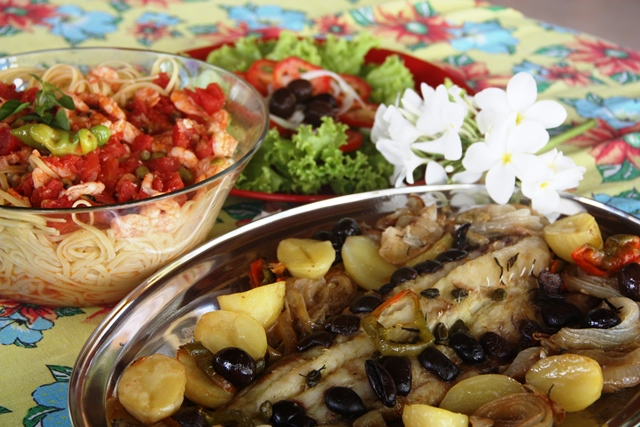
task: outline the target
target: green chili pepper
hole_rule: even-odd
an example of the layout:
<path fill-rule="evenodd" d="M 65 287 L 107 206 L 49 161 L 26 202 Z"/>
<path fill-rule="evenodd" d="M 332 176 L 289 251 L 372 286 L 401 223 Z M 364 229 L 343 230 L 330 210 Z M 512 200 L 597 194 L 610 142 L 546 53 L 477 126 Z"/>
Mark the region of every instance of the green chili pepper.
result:
<path fill-rule="evenodd" d="M 417 356 L 426 348 L 434 343 L 435 337 L 428 327 L 417 296 L 410 291 L 400 293 L 377 309 L 370 315 L 361 320 L 361 324 L 365 333 L 373 339 L 374 345 L 379 352 L 384 356 Z M 419 339 L 417 342 L 408 343 L 396 342 L 390 339 L 388 329 L 378 322 L 378 318 L 384 309 L 404 297 L 408 297 L 412 298 L 414 309 L 414 318 L 412 323 L 406 326 L 417 330 Z"/>
<path fill-rule="evenodd" d="M 83 155 L 93 151 L 100 146 L 104 145 L 109 140 L 110 134 L 110 129 L 102 125 L 95 126 L 90 129 L 82 129 L 77 132 L 72 132 L 63 130 L 55 129 L 45 124 L 36 123 L 24 125 L 18 128 L 11 130 L 11 134 L 27 145 L 37 149 L 49 151 L 53 156 L 62 156 L 68 154 L 74 154 Z"/>

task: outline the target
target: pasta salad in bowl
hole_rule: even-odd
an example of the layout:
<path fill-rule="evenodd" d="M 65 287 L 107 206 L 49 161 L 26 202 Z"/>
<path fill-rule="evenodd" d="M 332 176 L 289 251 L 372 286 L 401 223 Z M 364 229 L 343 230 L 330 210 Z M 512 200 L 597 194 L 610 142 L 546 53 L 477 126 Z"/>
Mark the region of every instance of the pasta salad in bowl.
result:
<path fill-rule="evenodd" d="M 149 51 L 113 48 L 75 48 L 26 53 L 0 59 L 0 228 L 3 238 L 0 247 L 0 296 L 46 305 L 83 306 L 115 303 L 157 269 L 205 241 L 228 194 L 246 163 L 260 146 L 268 126 L 268 114 L 259 93 L 236 75 L 196 59 Z"/>

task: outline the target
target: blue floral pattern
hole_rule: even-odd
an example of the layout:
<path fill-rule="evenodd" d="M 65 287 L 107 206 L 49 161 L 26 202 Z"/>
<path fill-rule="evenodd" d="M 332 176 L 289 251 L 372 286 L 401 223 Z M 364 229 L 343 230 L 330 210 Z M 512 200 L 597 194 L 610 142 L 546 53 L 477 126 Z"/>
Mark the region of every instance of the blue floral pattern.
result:
<path fill-rule="evenodd" d="M 75 46 L 91 39 L 103 39 L 109 33 L 115 32 L 119 21 L 118 17 L 104 12 L 96 11 L 86 11 L 79 6 L 71 5 L 63 5 L 56 9 L 56 15 L 45 19 L 44 22 L 51 26 L 51 34 L 64 38 L 70 45 Z"/>
<path fill-rule="evenodd" d="M 0 317 L 0 344 L 5 345 L 16 345 L 26 347 L 34 347 L 43 337 L 43 331 L 53 328 L 54 322 L 41 317 L 36 318 L 35 321 L 31 322 L 19 312 L 16 312 L 6 317 Z"/>

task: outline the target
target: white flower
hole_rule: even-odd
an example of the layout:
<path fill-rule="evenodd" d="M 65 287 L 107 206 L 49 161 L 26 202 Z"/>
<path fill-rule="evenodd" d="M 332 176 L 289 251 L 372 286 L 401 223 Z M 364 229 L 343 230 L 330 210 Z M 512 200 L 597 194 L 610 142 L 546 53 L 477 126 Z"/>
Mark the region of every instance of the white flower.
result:
<path fill-rule="evenodd" d="M 517 126 L 506 124 L 497 127 L 487 135 L 486 142 L 478 142 L 471 145 L 467 150 L 461 163 L 467 171 L 474 173 L 486 173 L 485 181 L 488 192 L 492 199 L 498 203 L 503 204 L 508 202 L 514 190 L 516 179 L 522 172 L 539 167 L 542 163 L 534 154 L 546 145 L 550 135 L 545 130 L 528 122 Z"/>
<path fill-rule="evenodd" d="M 425 141 L 419 141 L 414 144 L 415 149 L 428 153 L 443 155 L 446 160 L 459 160 L 462 156 L 462 144 L 459 132 L 463 124 L 467 111 L 463 105 L 449 100 L 449 93 L 444 85 L 439 85 L 436 89 L 428 104 L 426 104 L 416 122 L 416 127 L 425 137 L 436 139 Z"/>
<path fill-rule="evenodd" d="M 543 167 L 521 177 L 522 183 L 522 193 L 526 196 L 531 199 L 533 208 L 539 212 L 546 215 L 556 210 L 560 202 L 559 192 L 577 187 L 579 183 L 582 179 L 586 169 L 580 166 L 576 166 L 572 159 L 565 156 L 556 149 L 538 156 L 543 163 Z"/>
<path fill-rule="evenodd" d="M 394 165 L 394 171 L 390 179 L 392 185 L 396 187 L 402 186 L 405 179 L 409 184 L 413 184 L 413 171 L 420 166 L 426 163 L 426 160 L 416 155 L 412 149 L 412 145 L 418 136 L 419 132 L 412 123 L 405 119 L 400 110 L 393 105 L 388 107 L 381 105 L 376 112 L 374 123 L 371 134 L 371 139 L 375 144 L 377 149 L 385 158 L 389 162 Z"/>
<path fill-rule="evenodd" d="M 482 133 L 488 132 L 505 120 L 518 125 L 528 123 L 534 123 L 546 129 L 556 127 L 563 123 L 567 116 L 565 108 L 558 102 L 551 100 L 544 100 L 536 102 L 537 94 L 537 86 L 534 78 L 526 72 L 520 72 L 512 77 L 508 83 L 506 91 L 498 88 L 487 88 L 476 94 L 474 100 L 480 111 L 477 116 L 477 124 Z"/>

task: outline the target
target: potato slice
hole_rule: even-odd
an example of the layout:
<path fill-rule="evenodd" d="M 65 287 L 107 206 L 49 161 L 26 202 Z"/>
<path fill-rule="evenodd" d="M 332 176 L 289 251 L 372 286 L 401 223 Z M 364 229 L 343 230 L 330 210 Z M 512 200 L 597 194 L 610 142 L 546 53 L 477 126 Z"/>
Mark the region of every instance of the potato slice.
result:
<path fill-rule="evenodd" d="M 582 212 L 558 220 L 555 222 L 546 226 L 543 231 L 545 241 L 557 256 L 567 262 L 574 263 L 571 257 L 571 252 L 585 244 L 589 244 L 600 250 L 603 245 L 603 241 L 600 229 L 595 218 L 590 214 L 586 212 Z"/>
<path fill-rule="evenodd" d="M 179 349 L 177 353 L 177 359 L 184 365 L 186 374 L 186 385 L 184 395 L 193 402 L 201 406 L 214 409 L 226 403 L 232 399 L 233 394 L 224 390 L 219 386 L 200 369 L 197 364 L 196 359 L 183 349 Z"/>
<path fill-rule="evenodd" d="M 548 394 L 551 400 L 557 403 L 567 412 L 577 412 L 586 408 L 601 397 L 603 385 L 603 372 L 597 361 L 585 356 L 568 353 L 559 355 L 551 356 L 541 359 L 532 366 L 525 376 L 526 383 L 534 386 L 543 393 Z"/>
<path fill-rule="evenodd" d="M 280 262 L 284 264 L 287 269 L 292 276 L 302 278 L 316 279 L 324 276 L 328 271 L 335 260 L 335 250 L 330 241 L 322 241 L 310 239 L 289 238 L 281 241 L 277 248 L 277 257 Z"/>
<path fill-rule="evenodd" d="M 405 427 L 468 427 L 469 423 L 469 419 L 467 415 L 453 412 L 443 409 L 424 404 L 409 404 L 404 407 L 402 415 L 402 420 Z"/>
<path fill-rule="evenodd" d="M 284 300 L 286 289 L 286 284 L 283 280 L 272 284 L 257 287 L 248 291 L 219 296 L 218 301 L 221 309 L 234 312 L 247 314 L 255 319 L 266 329 L 273 325 L 282 311 L 284 306 Z"/>
<path fill-rule="evenodd" d="M 117 395 L 120 402 L 125 409 L 138 420 L 148 425 L 170 416 L 178 410 L 183 402 L 186 383 L 186 369 L 178 360 L 162 354 L 155 354 L 137 359 L 124 369 L 117 386 Z"/>
<path fill-rule="evenodd" d="M 343 245 L 341 252 L 345 269 L 351 278 L 359 285 L 363 288 L 369 290 L 376 290 L 389 281 L 391 274 L 398 268 L 382 258 L 379 253 L 379 245 L 372 239 L 364 235 L 348 236 Z"/>
<path fill-rule="evenodd" d="M 203 314 L 197 322 L 194 333 L 194 340 L 202 343 L 202 345 L 214 354 L 220 350 L 227 347 L 236 347 L 245 351 L 255 360 L 262 358 L 266 354 L 267 348 L 267 340 L 265 330 L 259 322 L 249 315 L 225 310 L 218 310 Z"/>
<path fill-rule="evenodd" d="M 525 392 L 525 388 L 519 382 L 512 378 L 505 375 L 495 374 L 484 374 L 467 378 L 454 385 L 447 393 L 438 407 L 454 412 L 470 415 L 474 414 L 484 404 L 506 395 Z"/>

